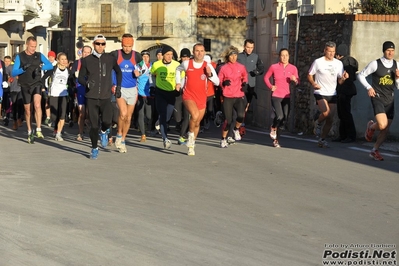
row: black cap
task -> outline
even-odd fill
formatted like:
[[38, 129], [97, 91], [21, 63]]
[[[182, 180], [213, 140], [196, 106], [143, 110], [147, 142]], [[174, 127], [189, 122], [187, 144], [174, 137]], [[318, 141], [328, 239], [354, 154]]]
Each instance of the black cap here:
[[183, 48], [180, 53], [180, 58], [185, 57], [190, 57], [191, 55], [191, 53], [189, 49], [187, 48]]
[[163, 55], [169, 52], [173, 52], [173, 51], [172, 47], [168, 46], [164, 46], [162, 49], [162, 55]]
[[158, 48], [160, 49], [157, 49], [156, 54], [161, 53], [162, 53], [162, 48]]
[[141, 55], [150, 55], [150, 52], [147, 50], [143, 50], [141, 53]]
[[349, 54], [348, 51], [349, 50], [347, 45], [345, 44], [340, 44], [337, 48], [336, 50], [336, 54], [343, 56], [347, 56]]
[[395, 49], [395, 47], [394, 43], [390, 41], [387, 41], [383, 43], [383, 52], [387, 51], [385, 50], [392, 48], [390, 49]]

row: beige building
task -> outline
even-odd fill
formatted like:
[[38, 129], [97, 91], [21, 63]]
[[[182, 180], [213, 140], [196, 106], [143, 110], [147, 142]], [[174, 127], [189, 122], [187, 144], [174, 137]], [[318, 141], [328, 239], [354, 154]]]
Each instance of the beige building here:
[[184, 47], [192, 47], [197, 40], [195, 32], [196, 26], [196, 5], [189, 1], [129, 1], [85, 0], [87, 1], [76, 1], [76, 37], [86, 45], [91, 45], [95, 34], [104, 34], [107, 39], [107, 51], [110, 51], [121, 48], [120, 38], [125, 33], [131, 33], [135, 39], [134, 50], [141, 51], [145, 49], [150, 50], [152, 58], [155, 58], [155, 50], [164, 45], [168, 45], [174, 48], [177, 54]]
[[51, 33], [51, 29], [55, 27], [61, 20], [60, 13], [60, 2], [52, 0], [0, 0], [0, 57], [2, 60], [5, 55], [11, 55], [23, 51], [26, 38], [33, 35], [38, 39], [38, 46], [37, 51], [39, 51], [46, 55], [50, 48]]

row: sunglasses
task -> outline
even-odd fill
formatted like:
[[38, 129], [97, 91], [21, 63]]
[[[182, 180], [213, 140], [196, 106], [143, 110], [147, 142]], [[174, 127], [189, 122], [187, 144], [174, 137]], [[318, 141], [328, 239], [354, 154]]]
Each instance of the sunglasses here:
[[104, 46], [107, 44], [105, 43], [96, 42], [93, 44], [100, 46]]

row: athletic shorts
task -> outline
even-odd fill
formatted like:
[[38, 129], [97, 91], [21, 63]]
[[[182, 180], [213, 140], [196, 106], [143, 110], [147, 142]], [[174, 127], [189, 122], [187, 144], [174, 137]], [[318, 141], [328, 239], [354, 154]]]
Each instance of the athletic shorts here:
[[377, 97], [371, 97], [371, 100], [374, 112], [374, 115], [376, 115], [381, 113], [385, 113], [387, 116], [387, 118], [393, 120], [394, 116], [394, 103], [393, 98], [391, 103], [386, 104]]
[[37, 94], [41, 95], [41, 87], [40, 85], [36, 85], [36, 86], [29, 88], [25, 88], [21, 87], [21, 89], [23, 101], [24, 104], [30, 104], [32, 101], [34, 95]]
[[86, 104], [86, 100], [85, 96], [86, 92], [86, 88], [83, 86], [79, 86], [78, 85], [77, 90], [76, 96], [78, 105], [84, 105]]
[[135, 105], [137, 101], [138, 97], [138, 92], [137, 87], [129, 88], [123, 88], [122, 86], [121, 91], [121, 98], [125, 99], [126, 103], [129, 105]]
[[318, 94], [314, 94], [314, 96], [316, 100], [316, 105], [318, 100], [322, 100], [323, 99], [327, 101], [327, 103], [334, 104], [338, 103], [337, 102], [337, 97], [336, 95], [330, 96], [325, 96]]
[[182, 96], [182, 100], [184, 101], [191, 100], [195, 102], [198, 109], [198, 110], [202, 110], [206, 108], [207, 97], [205, 89], [202, 93], [202, 90], [200, 93], [190, 90], [185, 89], [183, 92]]

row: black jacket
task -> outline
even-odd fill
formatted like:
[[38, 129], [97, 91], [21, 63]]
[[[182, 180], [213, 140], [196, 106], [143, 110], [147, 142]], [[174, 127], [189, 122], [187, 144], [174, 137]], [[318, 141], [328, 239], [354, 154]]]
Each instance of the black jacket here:
[[356, 79], [356, 73], [358, 70], [358, 61], [354, 58], [350, 56], [346, 56], [340, 59], [342, 61], [344, 68], [345, 71], [349, 74], [349, 78], [345, 80], [343, 84], [337, 84], [337, 94], [343, 94], [348, 96], [352, 96], [357, 94], [356, 86], [355, 86], [354, 82]]
[[116, 74], [117, 86], [121, 86], [122, 74], [121, 70], [116, 60], [110, 53], [103, 53], [99, 59], [96, 55], [92, 54], [82, 59], [78, 79], [78, 83], [86, 85], [86, 98], [93, 99], [111, 99], [111, 89], [113, 85], [112, 78], [112, 70], [114, 70]]

